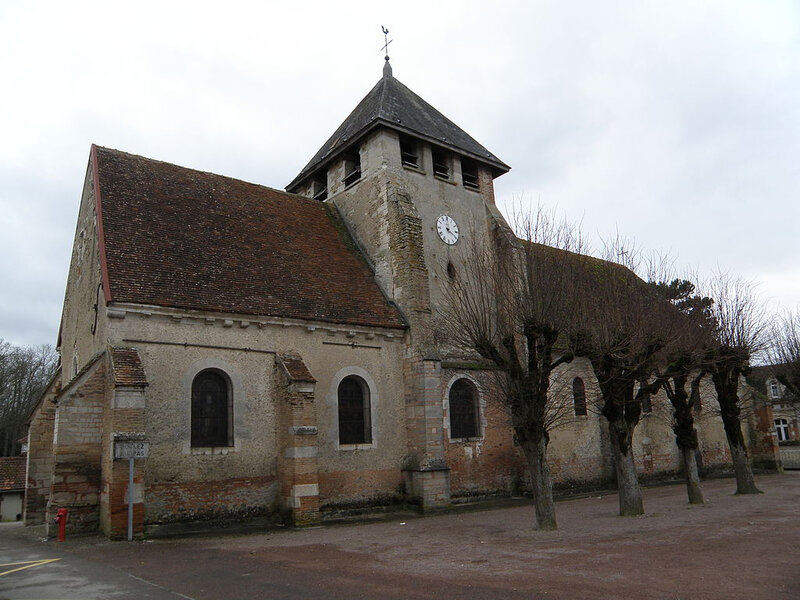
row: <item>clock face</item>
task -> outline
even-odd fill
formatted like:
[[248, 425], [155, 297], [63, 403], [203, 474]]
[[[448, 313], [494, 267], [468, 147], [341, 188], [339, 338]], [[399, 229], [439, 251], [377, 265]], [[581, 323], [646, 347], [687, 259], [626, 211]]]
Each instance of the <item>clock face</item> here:
[[443, 215], [438, 217], [436, 225], [438, 233], [442, 241], [449, 245], [455, 244], [459, 236], [459, 230], [457, 225], [453, 218], [447, 215]]

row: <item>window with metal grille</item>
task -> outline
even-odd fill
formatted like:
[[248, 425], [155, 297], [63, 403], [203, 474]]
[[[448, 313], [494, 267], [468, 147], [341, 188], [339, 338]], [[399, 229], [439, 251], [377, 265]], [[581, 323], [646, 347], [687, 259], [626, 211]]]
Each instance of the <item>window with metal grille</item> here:
[[461, 157], [462, 180], [464, 187], [469, 189], [478, 190], [479, 188], [478, 167], [475, 161], [465, 157]]
[[789, 422], [785, 419], [775, 419], [774, 423], [778, 441], [789, 441]]
[[419, 158], [418, 144], [414, 139], [407, 136], [401, 136], [400, 139], [401, 161], [402, 165], [420, 169]]
[[343, 181], [346, 187], [351, 185], [360, 180], [361, 176], [361, 166], [360, 155], [358, 151], [356, 151], [346, 155], [344, 159], [345, 170], [345, 175]]
[[368, 444], [372, 442], [371, 433], [371, 423], [369, 389], [366, 383], [361, 378], [354, 376], [348, 376], [341, 381], [338, 387], [339, 444]]
[[573, 392], [574, 414], [577, 416], [586, 416], [587, 414], [585, 387], [583, 381], [580, 377], [575, 377], [573, 380]]
[[450, 179], [450, 159], [447, 153], [432, 147], [433, 171], [435, 176], [445, 179]]
[[207, 447], [230, 446], [232, 442], [231, 403], [230, 387], [227, 378], [220, 372], [213, 370], [207, 370], [199, 373], [194, 379], [192, 384], [191, 425], [191, 446], [196, 447]]
[[480, 437], [479, 422], [478, 392], [474, 384], [466, 378], [462, 378], [453, 383], [450, 389], [449, 396], [450, 439]]

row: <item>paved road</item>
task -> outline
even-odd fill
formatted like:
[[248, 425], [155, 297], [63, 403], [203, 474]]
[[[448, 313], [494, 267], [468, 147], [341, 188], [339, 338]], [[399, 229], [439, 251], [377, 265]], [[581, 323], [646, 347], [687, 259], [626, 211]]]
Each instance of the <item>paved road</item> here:
[[77, 537], [63, 544], [38, 541], [18, 525], [0, 526], [0, 563], [60, 559], [14, 572], [15, 565], [0, 567], [0, 600], [113, 599], [174, 600], [329, 599], [378, 598], [382, 600], [514, 599], [673, 600], [747, 600], [800, 599], [800, 472], [756, 478], [765, 495], [735, 496], [733, 480], [715, 480], [702, 483], [707, 502], [704, 506], [687, 506], [683, 485], [644, 489], [647, 514], [637, 518], [620, 518], [615, 494], [558, 502], [559, 532], [538, 532], [531, 529], [532, 509], [530, 505], [377, 523], [268, 532], [243, 536], [198, 537], [127, 543]]
[[186, 597], [142, 580], [115, 567], [63, 551], [56, 542], [46, 542], [33, 536], [18, 523], [1, 523], [0, 528], [0, 600], [99, 600], [103, 599], [124, 600], [177, 600]]

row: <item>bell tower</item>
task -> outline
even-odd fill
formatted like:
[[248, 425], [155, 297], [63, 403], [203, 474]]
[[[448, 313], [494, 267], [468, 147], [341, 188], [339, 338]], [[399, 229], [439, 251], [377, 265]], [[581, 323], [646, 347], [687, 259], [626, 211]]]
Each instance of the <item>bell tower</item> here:
[[377, 281], [386, 296], [402, 310], [409, 324], [405, 371], [408, 444], [407, 480], [428, 507], [449, 502], [448, 470], [443, 453], [443, 387], [440, 365], [448, 350], [438, 344], [433, 335], [437, 312], [443, 309], [444, 286], [463, 269], [475, 236], [488, 236], [499, 230], [504, 236], [511, 231], [495, 205], [493, 179], [507, 172], [509, 167], [423, 99], [395, 78], [387, 55], [381, 78], [290, 184], [286, 190], [333, 204], [373, 269]]

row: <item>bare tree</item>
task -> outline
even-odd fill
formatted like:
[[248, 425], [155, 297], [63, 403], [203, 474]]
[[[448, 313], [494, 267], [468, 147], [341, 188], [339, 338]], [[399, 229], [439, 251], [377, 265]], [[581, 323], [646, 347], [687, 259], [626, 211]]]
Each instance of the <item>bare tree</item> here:
[[673, 337], [672, 343], [666, 352], [666, 363], [660, 367], [655, 381], [664, 391], [672, 407], [671, 423], [677, 445], [680, 451], [686, 482], [689, 504], [704, 504], [695, 454], [698, 448], [698, 438], [694, 420], [694, 413], [699, 401], [699, 385], [705, 373], [702, 369], [703, 350], [707, 346], [709, 334], [713, 332], [713, 320], [711, 314], [712, 299], [695, 294], [695, 285], [688, 280], [674, 279], [669, 282], [652, 282], [655, 289], [684, 314], [681, 334]]
[[19, 347], [0, 340], [0, 451], [3, 456], [13, 456], [19, 453], [19, 439], [24, 433], [24, 425], [30, 412], [54, 374], [57, 361], [57, 355], [51, 346], [27, 347]]
[[642, 405], [658, 387], [651, 378], [664, 356], [664, 350], [676, 334], [675, 311], [652, 286], [647, 285], [635, 272], [642, 264], [641, 255], [619, 238], [606, 245], [605, 260], [591, 260], [585, 273], [581, 295], [584, 303], [576, 353], [588, 357], [597, 378], [601, 394], [600, 412], [607, 419], [618, 487], [620, 515], [626, 516], [643, 514], [644, 508], [632, 448], [633, 433], [642, 413]]
[[748, 374], [752, 358], [764, 350], [769, 324], [764, 308], [756, 295], [752, 284], [725, 274], [718, 274], [711, 282], [709, 294], [714, 300], [711, 311], [714, 321], [714, 330], [710, 345], [705, 353], [703, 369], [710, 374], [716, 393], [721, 417], [732, 457], [737, 487], [736, 494], [753, 494], [760, 493], [754, 482], [751, 461], [741, 428], [742, 400], [739, 393], [740, 378]]
[[447, 308], [441, 324], [448, 340], [463, 352], [478, 355], [490, 363], [498, 376], [499, 395], [508, 410], [515, 435], [527, 459], [533, 488], [536, 526], [540, 529], [557, 529], [557, 523], [552, 493], [552, 481], [547, 460], [549, 433], [563, 415], [563, 403], [552, 402], [551, 384], [554, 371], [561, 365], [570, 362], [574, 355], [569, 346], [576, 307], [575, 267], [582, 261], [580, 238], [568, 224], [555, 224], [552, 216], [539, 209], [535, 214], [518, 216], [516, 222], [517, 238], [498, 230], [492, 242], [483, 245], [476, 241], [463, 271], [454, 276], [446, 293]]
[[793, 312], [789, 311], [777, 318], [770, 332], [769, 347], [769, 357], [772, 371], [775, 377], [786, 389], [793, 403], [800, 402], [800, 311]]

